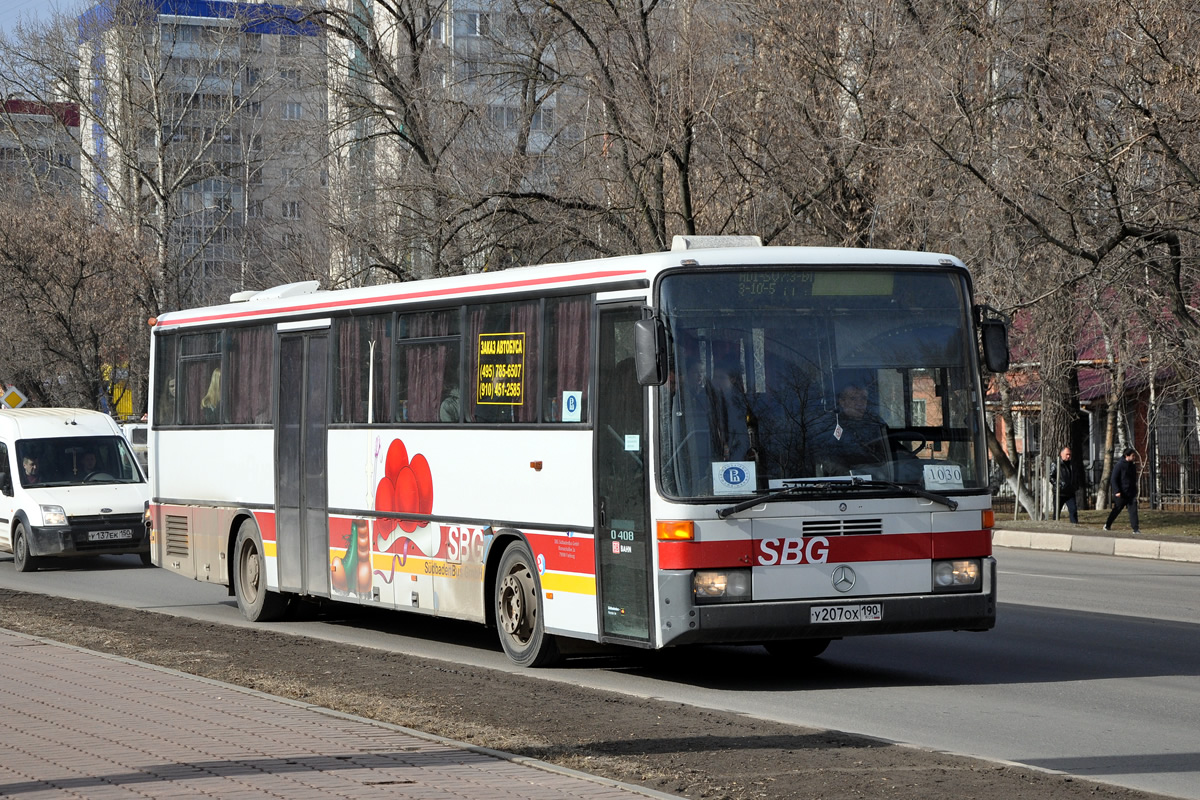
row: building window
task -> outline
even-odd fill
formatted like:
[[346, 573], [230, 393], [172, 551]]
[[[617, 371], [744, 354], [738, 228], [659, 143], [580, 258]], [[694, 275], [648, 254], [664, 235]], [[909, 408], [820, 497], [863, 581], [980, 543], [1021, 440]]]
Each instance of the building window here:
[[913, 399], [911, 402], [911, 407], [912, 425], [917, 426], [924, 426], [927, 424], [926, 420], [927, 416], [926, 399]]
[[454, 14], [454, 32], [456, 37], [464, 37], [487, 36], [491, 30], [491, 15], [487, 13], [474, 11], [461, 11]]
[[300, 219], [300, 207], [298, 201], [282, 201], [282, 218], [296, 220]]
[[280, 37], [279, 48], [280, 55], [298, 55], [301, 51], [302, 42], [300, 36], [289, 35], [285, 35]]
[[259, 199], [249, 201], [247, 207], [247, 219], [261, 219], [263, 216], [263, 200]]
[[300, 120], [302, 117], [302, 104], [299, 102], [285, 102], [283, 108], [283, 118], [286, 120]]

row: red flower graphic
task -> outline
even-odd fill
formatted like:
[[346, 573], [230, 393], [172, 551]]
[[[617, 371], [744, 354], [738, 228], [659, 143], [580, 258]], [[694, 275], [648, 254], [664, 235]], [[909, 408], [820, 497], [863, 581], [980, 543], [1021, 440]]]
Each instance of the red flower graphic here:
[[[388, 449], [385, 462], [385, 475], [376, 487], [375, 510], [385, 512], [430, 514], [433, 506], [433, 488], [431, 472], [427, 461], [423, 455], [417, 454], [410, 460], [404, 443], [399, 439], [394, 439]], [[381, 538], [391, 533], [397, 525], [407, 534], [428, 525], [428, 521], [385, 519], [377, 519], [375, 523], [376, 536]]]

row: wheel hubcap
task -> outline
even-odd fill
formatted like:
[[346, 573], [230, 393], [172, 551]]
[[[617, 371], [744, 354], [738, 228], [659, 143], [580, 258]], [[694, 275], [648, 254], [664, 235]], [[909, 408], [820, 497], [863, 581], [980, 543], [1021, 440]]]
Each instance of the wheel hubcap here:
[[518, 578], [513, 575], [509, 575], [504, 578], [501, 585], [499, 606], [501, 627], [507, 633], [514, 636], [522, 626], [522, 621], [525, 616], [525, 603], [523, 595], [523, 588]]

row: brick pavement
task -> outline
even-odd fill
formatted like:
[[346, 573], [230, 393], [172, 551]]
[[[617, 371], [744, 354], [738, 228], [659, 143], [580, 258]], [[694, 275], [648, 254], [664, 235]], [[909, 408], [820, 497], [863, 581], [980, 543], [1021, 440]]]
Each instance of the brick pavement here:
[[429, 800], [545, 799], [624, 800], [649, 797], [666, 800], [667, 795], [477, 748], [218, 682], [0, 629], [0, 796], [38, 799], [194, 798], [304, 800], [394, 798]]

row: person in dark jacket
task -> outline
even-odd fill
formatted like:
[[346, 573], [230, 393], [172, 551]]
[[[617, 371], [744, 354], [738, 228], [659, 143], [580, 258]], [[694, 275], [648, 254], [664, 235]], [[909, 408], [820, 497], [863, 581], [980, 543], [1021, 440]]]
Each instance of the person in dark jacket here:
[[1080, 465], [1072, 460], [1072, 452], [1069, 446], [1063, 448], [1060, 453], [1060, 462], [1051, 470], [1051, 481], [1057, 482], [1058, 502], [1057, 513], [1065, 503], [1071, 524], [1078, 524], [1078, 517], [1076, 497], [1076, 492], [1082, 485], [1082, 470]]
[[1136, 463], [1136, 451], [1131, 448], [1125, 448], [1122, 460], [1118, 462], [1112, 474], [1111, 483], [1114, 504], [1103, 529], [1109, 531], [1113, 522], [1123, 508], [1128, 508], [1132, 534], [1140, 534], [1137, 509], [1138, 473]]

